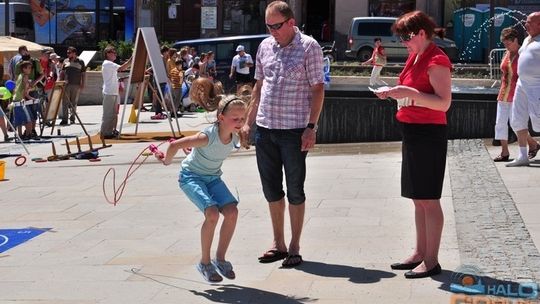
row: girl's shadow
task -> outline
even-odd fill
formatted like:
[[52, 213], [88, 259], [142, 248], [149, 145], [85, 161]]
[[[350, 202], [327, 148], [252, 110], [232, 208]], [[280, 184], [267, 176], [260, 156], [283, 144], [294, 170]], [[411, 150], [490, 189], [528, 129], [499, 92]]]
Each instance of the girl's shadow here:
[[395, 273], [380, 270], [355, 267], [344, 265], [329, 264], [318, 262], [304, 261], [301, 265], [295, 268], [304, 272], [324, 277], [329, 277], [348, 278], [350, 282], [357, 283], [374, 283], [378, 282], [382, 279], [396, 277]]
[[213, 302], [220, 303], [243, 304], [253, 303], [268, 304], [297, 304], [315, 302], [317, 299], [306, 298], [308, 297], [300, 298], [292, 296], [288, 296], [264, 290], [231, 284], [226, 284], [214, 289], [209, 289], [202, 291], [190, 290], [194, 295], [204, 297]]

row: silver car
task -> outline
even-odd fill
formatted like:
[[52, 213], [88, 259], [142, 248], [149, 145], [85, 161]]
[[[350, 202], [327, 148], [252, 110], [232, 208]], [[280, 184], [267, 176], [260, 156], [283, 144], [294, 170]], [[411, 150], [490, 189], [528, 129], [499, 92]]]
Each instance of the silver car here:
[[[402, 44], [400, 40], [391, 30], [392, 26], [398, 18], [392, 17], [354, 17], [352, 19], [347, 41], [347, 49], [344, 54], [350, 58], [356, 59], [360, 61], [365, 61], [371, 57], [373, 51], [374, 41], [375, 38], [381, 38], [382, 44], [385, 49], [387, 56], [392, 59], [402, 60], [408, 58], [408, 53], [406, 47]], [[451, 61], [455, 62], [458, 58], [458, 50], [454, 41], [436, 36], [433, 40], [435, 44], [443, 50], [449, 57]]]

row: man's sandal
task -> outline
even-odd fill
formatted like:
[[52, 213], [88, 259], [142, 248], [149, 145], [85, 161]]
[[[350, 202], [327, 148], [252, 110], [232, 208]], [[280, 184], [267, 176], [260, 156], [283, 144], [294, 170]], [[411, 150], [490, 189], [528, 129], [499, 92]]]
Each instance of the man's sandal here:
[[298, 266], [303, 263], [303, 260], [301, 255], [297, 254], [293, 255], [288, 255], [283, 262], [282, 265], [283, 268], [292, 268]]
[[285, 251], [280, 251], [276, 249], [271, 249], [266, 252], [260, 257], [258, 259], [260, 263], [270, 263], [281, 260], [285, 259], [288, 255], [289, 254]]

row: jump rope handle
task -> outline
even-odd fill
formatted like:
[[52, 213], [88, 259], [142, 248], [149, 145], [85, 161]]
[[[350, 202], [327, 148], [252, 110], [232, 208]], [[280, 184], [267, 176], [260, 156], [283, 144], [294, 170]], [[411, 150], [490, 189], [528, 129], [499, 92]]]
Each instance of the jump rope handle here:
[[164, 158], [164, 153], [160, 151], [156, 145], [152, 144], [147, 148], [151, 151], [150, 152], [157, 156], [161, 159]]
[[[159, 150], [158, 146], [152, 144], [148, 146], [149, 151], [155, 155], [157, 155], [161, 158], [165, 157], [163, 152]], [[176, 139], [172, 138], [171, 138], [167, 141], [170, 143], [171, 143]]]

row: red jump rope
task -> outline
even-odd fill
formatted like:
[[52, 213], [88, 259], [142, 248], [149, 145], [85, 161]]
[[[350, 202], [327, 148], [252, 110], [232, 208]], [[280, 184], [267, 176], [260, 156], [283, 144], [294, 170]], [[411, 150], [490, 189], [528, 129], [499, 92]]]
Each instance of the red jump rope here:
[[[115, 169], [111, 167], [104, 176], [103, 181], [103, 193], [105, 198], [108, 203], [116, 206], [120, 200], [123, 194], [123, 192], [127, 184], [127, 180], [133, 175], [138, 168], [143, 165], [150, 155], [144, 155], [147, 148], [154, 156], [158, 153], [163, 154], [158, 147], [167, 142], [171, 142], [177, 139], [172, 138], [167, 141], [161, 143], [157, 145], [152, 144], [142, 150], [134, 160], [129, 167], [123, 180], [117, 189], [116, 184], [116, 174]], [[106, 183], [107, 177], [112, 171], [112, 185], [114, 196], [112, 199], [108, 197], [105, 185]], [[141, 157], [145, 157], [141, 160], [143, 161], [138, 162]]]

